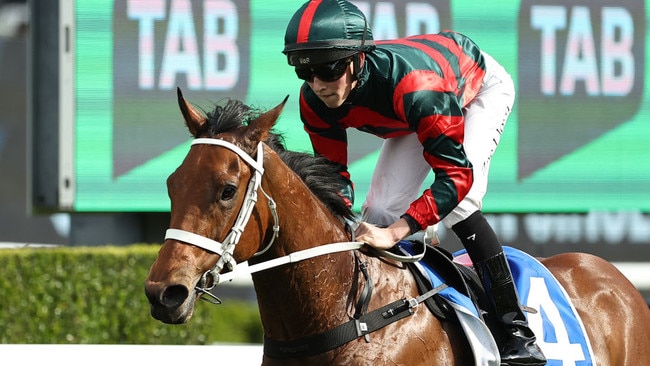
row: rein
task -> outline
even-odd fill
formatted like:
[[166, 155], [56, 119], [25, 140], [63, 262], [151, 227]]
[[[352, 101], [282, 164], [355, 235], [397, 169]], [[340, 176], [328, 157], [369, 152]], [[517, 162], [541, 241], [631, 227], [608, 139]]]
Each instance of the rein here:
[[[209, 298], [200, 297], [215, 304], [221, 304], [221, 300], [210, 292], [218, 284], [229, 281], [242, 274], [250, 274], [261, 271], [327, 254], [360, 249], [366, 244], [362, 242], [345, 242], [335, 243], [319, 246], [296, 252], [277, 258], [249, 266], [247, 270], [236, 270], [237, 264], [233, 257], [234, 250], [249, 220], [257, 200], [257, 193], [258, 189], [265, 195], [274, 220], [273, 235], [266, 247], [253, 255], [258, 256], [266, 252], [271, 246], [279, 234], [279, 221], [276, 202], [261, 187], [262, 176], [264, 172], [263, 161], [263, 149], [262, 142], [258, 142], [256, 159], [254, 159], [239, 147], [225, 140], [208, 138], [196, 138], [191, 145], [206, 144], [224, 147], [234, 152], [256, 171], [248, 184], [245, 198], [237, 218], [226, 238], [221, 242], [181, 229], [170, 228], [166, 230], [165, 240], [172, 239], [199, 247], [205, 250], [220, 255], [219, 259], [212, 269], [205, 272], [195, 287], [196, 292], [209, 296]], [[425, 255], [426, 245], [423, 245], [423, 253], [416, 255], [398, 255], [389, 251], [376, 249], [382, 256], [401, 262], [417, 262]], [[220, 273], [226, 265], [231, 272]]]

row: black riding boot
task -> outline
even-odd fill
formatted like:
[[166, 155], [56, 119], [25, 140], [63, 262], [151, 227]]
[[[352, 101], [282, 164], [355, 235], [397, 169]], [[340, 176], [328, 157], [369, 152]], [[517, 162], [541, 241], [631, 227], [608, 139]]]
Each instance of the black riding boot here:
[[521, 308], [518, 296], [507, 261], [496, 235], [481, 212], [477, 211], [469, 217], [452, 228], [461, 240], [474, 264], [477, 273], [491, 302], [492, 308], [488, 316], [495, 317], [495, 323], [500, 329], [499, 334], [495, 334], [495, 338], [498, 342], [502, 365], [514, 366], [533, 365], [546, 365], [546, 359], [542, 352], [536, 344], [536, 337], [530, 329], [526, 318]]
[[475, 268], [492, 303], [497, 322], [502, 330], [501, 341], [499, 345], [502, 365], [516, 366], [523, 365], [546, 365], [546, 359], [539, 348], [535, 343], [536, 337], [530, 329], [526, 318], [520, 305], [517, 293], [504, 252], [502, 252], [492, 257], [474, 264]]

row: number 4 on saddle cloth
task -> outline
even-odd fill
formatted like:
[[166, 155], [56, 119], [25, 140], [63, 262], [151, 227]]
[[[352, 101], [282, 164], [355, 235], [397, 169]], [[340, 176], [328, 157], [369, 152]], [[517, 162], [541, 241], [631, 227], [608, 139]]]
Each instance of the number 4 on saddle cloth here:
[[[535, 258], [515, 248], [503, 246], [523, 307], [527, 309], [526, 313], [530, 327], [537, 337], [537, 343], [548, 360], [547, 366], [586, 366], [593, 365], [594, 355], [582, 322], [571, 301], [561, 285], [548, 270]], [[411, 265], [416, 275], [426, 283], [425, 292], [429, 285], [433, 288], [445, 283], [450, 286], [441, 292], [436, 300], [440, 306], [440, 300], [447, 305], [442, 308], [453, 309], [453, 314], [460, 323], [471, 346], [476, 365], [499, 365], [498, 347], [490, 331], [490, 323], [484, 316], [488, 301], [473, 270], [471, 261], [465, 250], [458, 251], [452, 255], [437, 247], [428, 246], [427, 253], [423, 259]], [[396, 246], [405, 254], [415, 254], [421, 252], [422, 243], [403, 240]]]

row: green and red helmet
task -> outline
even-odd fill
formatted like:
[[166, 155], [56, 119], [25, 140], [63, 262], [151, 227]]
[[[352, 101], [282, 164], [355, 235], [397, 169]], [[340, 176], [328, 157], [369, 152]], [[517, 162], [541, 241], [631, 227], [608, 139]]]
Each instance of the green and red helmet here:
[[283, 52], [287, 57], [289, 65], [297, 66], [321, 64], [338, 60], [352, 56], [362, 51], [368, 51], [374, 49], [374, 42], [372, 34], [364, 15], [356, 6], [346, 0], [313, 0], [304, 4], [292, 17], [287, 27], [285, 35], [285, 46]]

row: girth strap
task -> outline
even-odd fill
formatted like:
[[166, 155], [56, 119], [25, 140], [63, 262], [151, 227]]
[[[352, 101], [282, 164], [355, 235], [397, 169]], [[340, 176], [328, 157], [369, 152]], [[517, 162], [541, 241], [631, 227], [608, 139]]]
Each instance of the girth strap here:
[[423, 302], [446, 288], [447, 284], [443, 284], [415, 298], [399, 300], [364, 315], [357, 319], [353, 319], [324, 333], [300, 339], [287, 341], [277, 341], [264, 337], [264, 353], [267, 357], [280, 359], [306, 357], [311, 356], [332, 350], [358, 338], [363, 337], [390, 324], [413, 314], [413, 309]]

